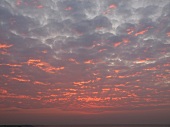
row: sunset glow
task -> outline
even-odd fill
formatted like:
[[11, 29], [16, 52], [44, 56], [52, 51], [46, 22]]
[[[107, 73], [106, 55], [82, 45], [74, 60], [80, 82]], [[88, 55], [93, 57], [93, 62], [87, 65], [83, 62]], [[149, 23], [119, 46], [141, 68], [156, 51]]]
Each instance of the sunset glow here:
[[[0, 0], [0, 114], [4, 114], [0, 118], [0, 124], [5, 124], [8, 122], [14, 124], [21, 123], [26, 124], [33, 123], [41, 125], [40, 121], [45, 125], [45, 119], [52, 124], [75, 123], [79, 124], [84, 123], [141, 123], [144, 121], [146, 123], [168, 123], [167, 116], [170, 116], [170, 21], [169, 14], [170, 4], [169, 0], [140, 0], [43, 0]], [[151, 113], [148, 119], [146, 117], [150, 111]]]

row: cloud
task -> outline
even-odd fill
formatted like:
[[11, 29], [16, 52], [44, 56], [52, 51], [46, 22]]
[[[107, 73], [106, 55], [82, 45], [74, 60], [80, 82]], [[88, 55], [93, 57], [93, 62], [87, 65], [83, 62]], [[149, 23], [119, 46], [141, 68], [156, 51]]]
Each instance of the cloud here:
[[84, 1], [80, 0], [56, 0], [58, 1], [50, 0], [47, 1], [43, 0], [20, 0], [14, 1], [4, 0], [0, 2], [0, 53], [0, 93], [1, 103], [7, 107], [14, 107], [26, 109], [41, 108], [57, 108], [64, 110], [92, 112], [96, 112], [138, 109], [136, 110], [168, 108], [169, 104], [169, 59], [170, 55], [169, 50], [169, 39], [170, 35], [169, 18], [169, 0], [163, 2], [150, 0], [130, 1], [119, 1], [115, 0], [101, 1], [96, 0], [92, 1], [88, 0]]

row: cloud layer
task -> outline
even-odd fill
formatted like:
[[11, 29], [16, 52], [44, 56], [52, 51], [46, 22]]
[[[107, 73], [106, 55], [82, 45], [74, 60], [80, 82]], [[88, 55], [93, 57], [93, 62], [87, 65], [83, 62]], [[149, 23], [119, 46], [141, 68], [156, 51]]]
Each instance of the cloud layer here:
[[170, 72], [169, 68], [170, 64], [170, 4], [169, 0], [130, 0], [126, 1], [122, 0], [109, 0], [105, 1], [99, 0], [33, 0], [1, 0], [0, 3], [0, 95], [1, 100], [0, 107], [14, 107], [26, 109], [43, 108], [58, 108], [65, 111], [76, 111], [99, 112], [106, 111], [155, 109], [169, 108], [170, 104]]

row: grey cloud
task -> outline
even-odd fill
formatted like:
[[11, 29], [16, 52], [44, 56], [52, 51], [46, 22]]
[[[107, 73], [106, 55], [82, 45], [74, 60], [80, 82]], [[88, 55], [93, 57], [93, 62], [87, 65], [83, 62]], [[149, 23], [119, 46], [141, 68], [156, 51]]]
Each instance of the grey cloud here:
[[93, 21], [94, 25], [94, 26], [99, 27], [103, 27], [109, 29], [110, 28], [111, 30], [112, 26], [112, 25], [107, 17], [102, 16], [99, 16], [95, 17]]
[[136, 11], [144, 17], [147, 17], [155, 14], [157, 11], [159, 7], [158, 6], [154, 6], [153, 5], [149, 6], [142, 8], [137, 9]]

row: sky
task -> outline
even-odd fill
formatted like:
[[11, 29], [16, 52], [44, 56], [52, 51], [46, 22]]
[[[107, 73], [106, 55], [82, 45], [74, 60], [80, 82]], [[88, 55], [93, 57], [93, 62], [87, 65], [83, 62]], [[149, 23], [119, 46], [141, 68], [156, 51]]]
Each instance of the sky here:
[[170, 13], [170, 0], [0, 0], [0, 115], [0, 124], [36, 124], [40, 125], [63, 124], [99, 124], [144, 123], [169, 124], [170, 112]]

